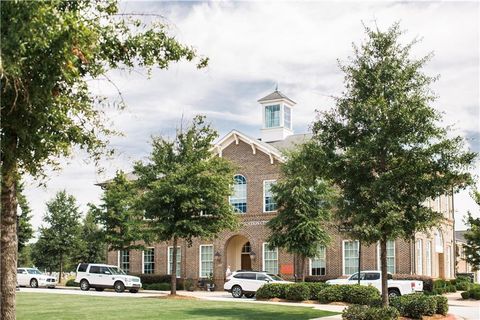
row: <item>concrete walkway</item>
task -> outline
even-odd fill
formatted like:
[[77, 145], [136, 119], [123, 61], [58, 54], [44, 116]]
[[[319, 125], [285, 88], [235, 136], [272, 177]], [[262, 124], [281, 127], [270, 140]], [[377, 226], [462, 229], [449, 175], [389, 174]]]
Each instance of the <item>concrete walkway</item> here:
[[460, 292], [455, 293], [449, 293], [445, 295], [448, 299], [449, 309], [449, 313], [456, 315], [458, 319], [471, 320], [480, 320], [480, 301], [471, 299], [467, 300], [463, 300], [461, 297]]

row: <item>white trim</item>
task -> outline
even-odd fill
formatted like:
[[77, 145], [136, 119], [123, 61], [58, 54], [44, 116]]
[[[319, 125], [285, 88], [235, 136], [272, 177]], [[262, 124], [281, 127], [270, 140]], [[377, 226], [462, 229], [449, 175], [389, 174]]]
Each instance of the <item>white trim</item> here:
[[[268, 245], [268, 242], [263, 242], [262, 245], [262, 270], [266, 271], [265, 264], [265, 246]], [[279, 248], [275, 247], [276, 255], [277, 273], [279, 273], [278, 263], [279, 259], [278, 249]]]
[[266, 205], [265, 188], [266, 182], [275, 182], [275, 184], [277, 180], [275, 179], [272, 179], [268, 180], [263, 180], [263, 195], [262, 200], [263, 198], [263, 213], [268, 213], [277, 212], [277, 210], [270, 211], [266, 211]]
[[[324, 252], [325, 268], [325, 276], [326, 274], [327, 269], [326, 266], [327, 266], [326, 263], [326, 255], [327, 257], [326, 253], [327, 247], [325, 245], [321, 245], [321, 247], [324, 247]], [[312, 276], [312, 258], [309, 258], [309, 276]], [[317, 249], [317, 254], [318, 252], [318, 247]]]
[[120, 268], [120, 250], [117, 250], [117, 267]]
[[[425, 245], [425, 268], [426, 266], [425, 275], [430, 276], [432, 276], [432, 249], [433, 251], [432, 240], [427, 239]], [[427, 250], [428, 247], [428, 252]]]
[[416, 261], [415, 271], [417, 275], [422, 275], [424, 274], [423, 265], [423, 239], [416, 239], [415, 244], [415, 251]]
[[[345, 261], [345, 243], [348, 242], [357, 242], [358, 244], [358, 240], [342, 240], [342, 275], [345, 276], [352, 275], [350, 274], [346, 274], [345, 269], [346, 268]], [[357, 258], [359, 258], [358, 255], [358, 249], [357, 252]]]
[[145, 250], [143, 250], [142, 251], [142, 274], [146, 274], [144, 273], [145, 269], [145, 262], [144, 257], [145, 251], [146, 250], [151, 249], [153, 249], [153, 262], [154, 266], [152, 275], [153, 274], [155, 273], [155, 247], [145, 247]]
[[[170, 249], [173, 249], [173, 246], [168, 246], [167, 249], [167, 275], [169, 275], [172, 273], [170, 269], [169, 271], [170, 265]], [[180, 273], [181, 273], [181, 250], [181, 246], [177, 246], [177, 251], [177, 252], [180, 252]], [[181, 274], [176, 273], [177, 278], [181, 278]], [[179, 262], [177, 258], [177, 263]], [[176, 268], [176, 266], [171, 266], [174, 267]], [[172, 255], [173, 257], [173, 253], [172, 251]], [[180, 251], [178, 251], [179, 248], [180, 250]]]
[[214, 245], [212, 244], [204, 244], [199, 246], [199, 277], [203, 279], [202, 274], [202, 247], [207, 247], [211, 246], [212, 248], [212, 273], [214, 273], [214, 269], [215, 267], [214, 263], [215, 263], [214, 249]]

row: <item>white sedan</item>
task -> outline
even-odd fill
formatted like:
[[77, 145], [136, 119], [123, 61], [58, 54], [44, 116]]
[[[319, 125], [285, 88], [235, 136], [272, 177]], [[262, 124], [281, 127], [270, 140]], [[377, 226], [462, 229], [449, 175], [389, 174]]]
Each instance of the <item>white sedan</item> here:
[[50, 276], [46, 275], [37, 269], [35, 268], [17, 268], [17, 284], [20, 286], [28, 286], [33, 288], [44, 287], [53, 288], [57, 285], [57, 281], [55, 277]]

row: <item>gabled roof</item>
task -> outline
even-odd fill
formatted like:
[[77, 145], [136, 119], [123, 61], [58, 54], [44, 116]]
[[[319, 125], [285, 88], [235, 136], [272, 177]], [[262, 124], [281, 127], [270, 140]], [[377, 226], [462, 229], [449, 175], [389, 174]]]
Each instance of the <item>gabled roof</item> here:
[[295, 102], [277, 90], [275, 90], [275, 91], [264, 97], [258, 100], [259, 103], [276, 100], [280, 100], [284, 99], [287, 100], [293, 104], [296, 104], [296, 102]]
[[232, 143], [235, 142], [237, 145], [240, 140], [250, 145], [252, 149], [253, 154], [256, 154], [257, 149], [258, 150], [266, 154], [270, 157], [270, 161], [273, 165], [274, 158], [275, 159], [280, 162], [284, 162], [285, 159], [280, 151], [274, 147], [264, 142], [257, 139], [251, 137], [236, 130], [229, 131], [229, 133], [219, 140], [211, 150], [218, 153], [222, 157], [222, 151]]
[[307, 142], [312, 139], [312, 135], [311, 133], [308, 133], [304, 134], [294, 134], [287, 137], [283, 140], [268, 142], [268, 144], [274, 147], [281, 152], [289, 151], [294, 149]]

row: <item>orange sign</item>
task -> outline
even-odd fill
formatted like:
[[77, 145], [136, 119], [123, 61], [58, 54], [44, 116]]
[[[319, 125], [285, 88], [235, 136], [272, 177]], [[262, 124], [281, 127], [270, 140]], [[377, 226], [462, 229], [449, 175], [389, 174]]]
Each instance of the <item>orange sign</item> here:
[[280, 274], [285, 275], [293, 275], [294, 267], [293, 269], [293, 264], [284, 264], [280, 265]]

